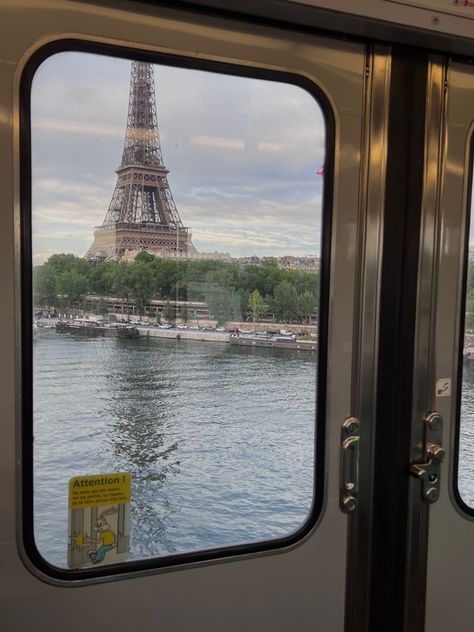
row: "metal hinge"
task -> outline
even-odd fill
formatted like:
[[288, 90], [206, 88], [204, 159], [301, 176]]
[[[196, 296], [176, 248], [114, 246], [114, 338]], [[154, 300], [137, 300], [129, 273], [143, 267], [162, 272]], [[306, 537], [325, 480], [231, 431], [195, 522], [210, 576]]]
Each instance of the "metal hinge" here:
[[350, 416], [343, 421], [341, 429], [341, 463], [340, 486], [340, 509], [348, 514], [356, 509], [358, 500], [359, 484], [359, 430], [360, 424], [357, 418]]
[[430, 412], [424, 419], [424, 454], [425, 462], [421, 463], [415, 463], [410, 465], [410, 474], [421, 481], [421, 489], [422, 499], [426, 502], [433, 503], [438, 500], [440, 493], [440, 476], [441, 464], [445, 456], [445, 451], [442, 445], [442, 417], [436, 412]]

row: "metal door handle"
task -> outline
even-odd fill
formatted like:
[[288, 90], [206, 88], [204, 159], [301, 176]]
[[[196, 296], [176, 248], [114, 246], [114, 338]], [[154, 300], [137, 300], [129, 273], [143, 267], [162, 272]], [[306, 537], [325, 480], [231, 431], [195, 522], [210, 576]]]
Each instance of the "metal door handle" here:
[[414, 463], [410, 465], [410, 474], [420, 480], [422, 485], [421, 489], [422, 499], [426, 502], [433, 503], [438, 500], [440, 493], [440, 484], [441, 464], [445, 456], [445, 449], [441, 446], [442, 432], [442, 418], [437, 412], [431, 412], [424, 418], [425, 429], [424, 431], [425, 443], [424, 449], [425, 453], [425, 461], [421, 463]]
[[343, 421], [341, 429], [341, 464], [340, 487], [340, 504], [341, 510], [347, 513], [354, 511], [357, 506], [359, 487], [359, 420], [354, 417], [348, 417]]

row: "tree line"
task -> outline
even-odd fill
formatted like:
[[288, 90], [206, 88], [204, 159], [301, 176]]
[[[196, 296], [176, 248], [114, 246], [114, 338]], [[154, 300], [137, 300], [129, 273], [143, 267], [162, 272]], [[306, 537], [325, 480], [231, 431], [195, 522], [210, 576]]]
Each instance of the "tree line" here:
[[[145, 314], [150, 299], [158, 298], [168, 302], [162, 315], [167, 319], [178, 316], [187, 321], [187, 313], [184, 307], [181, 314], [174, 314], [173, 301], [201, 301], [207, 304], [210, 316], [221, 324], [231, 321], [258, 320], [269, 313], [284, 322], [309, 322], [319, 300], [319, 273], [294, 270], [280, 269], [275, 261], [269, 260], [260, 265], [242, 265], [238, 263], [208, 260], [178, 260], [162, 259], [142, 250], [132, 262], [116, 261], [90, 262], [70, 254], [54, 254], [45, 263], [33, 269], [33, 296], [35, 306], [43, 306], [65, 308], [80, 307], [89, 294], [103, 297], [114, 296], [127, 302], [133, 301], [139, 314]], [[97, 308], [105, 310], [105, 302]]]

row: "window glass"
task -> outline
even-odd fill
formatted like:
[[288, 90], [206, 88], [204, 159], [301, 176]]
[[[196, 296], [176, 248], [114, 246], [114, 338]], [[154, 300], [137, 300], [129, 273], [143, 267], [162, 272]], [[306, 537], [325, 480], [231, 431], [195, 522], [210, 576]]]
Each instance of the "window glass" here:
[[463, 502], [469, 507], [474, 509], [474, 373], [474, 220], [473, 216], [474, 206], [471, 198], [470, 223], [470, 229], [468, 249], [465, 326], [462, 373], [461, 409], [460, 422], [460, 432], [458, 470], [458, 489]]
[[275, 81], [157, 65], [84, 53], [65, 52], [48, 58], [34, 75], [31, 96], [33, 314], [34, 537], [40, 554], [57, 567], [78, 568], [272, 540], [293, 534], [308, 518], [314, 499], [316, 393], [322, 185], [324, 176], [325, 125], [321, 109], [312, 95], [298, 86]]

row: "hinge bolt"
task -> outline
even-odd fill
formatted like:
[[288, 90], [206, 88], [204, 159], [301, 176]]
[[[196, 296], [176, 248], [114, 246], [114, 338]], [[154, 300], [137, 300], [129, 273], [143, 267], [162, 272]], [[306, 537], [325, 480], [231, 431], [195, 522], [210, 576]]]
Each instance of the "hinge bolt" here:
[[344, 496], [343, 501], [343, 506], [345, 511], [347, 512], [351, 512], [355, 510], [357, 503], [357, 499], [353, 496]]
[[343, 425], [345, 433], [348, 435], [353, 435], [357, 433], [359, 429], [359, 420], [354, 417], [350, 417], [345, 420]]
[[428, 423], [430, 429], [434, 431], [441, 429], [442, 420], [441, 416], [438, 413], [434, 412], [429, 414], [426, 418], [426, 422]]
[[446, 452], [444, 448], [436, 444], [432, 443], [430, 443], [427, 447], [428, 452], [436, 463], [441, 463], [444, 459]]
[[430, 487], [426, 492], [426, 497], [429, 502], [435, 502], [439, 497], [439, 490], [434, 487]]

